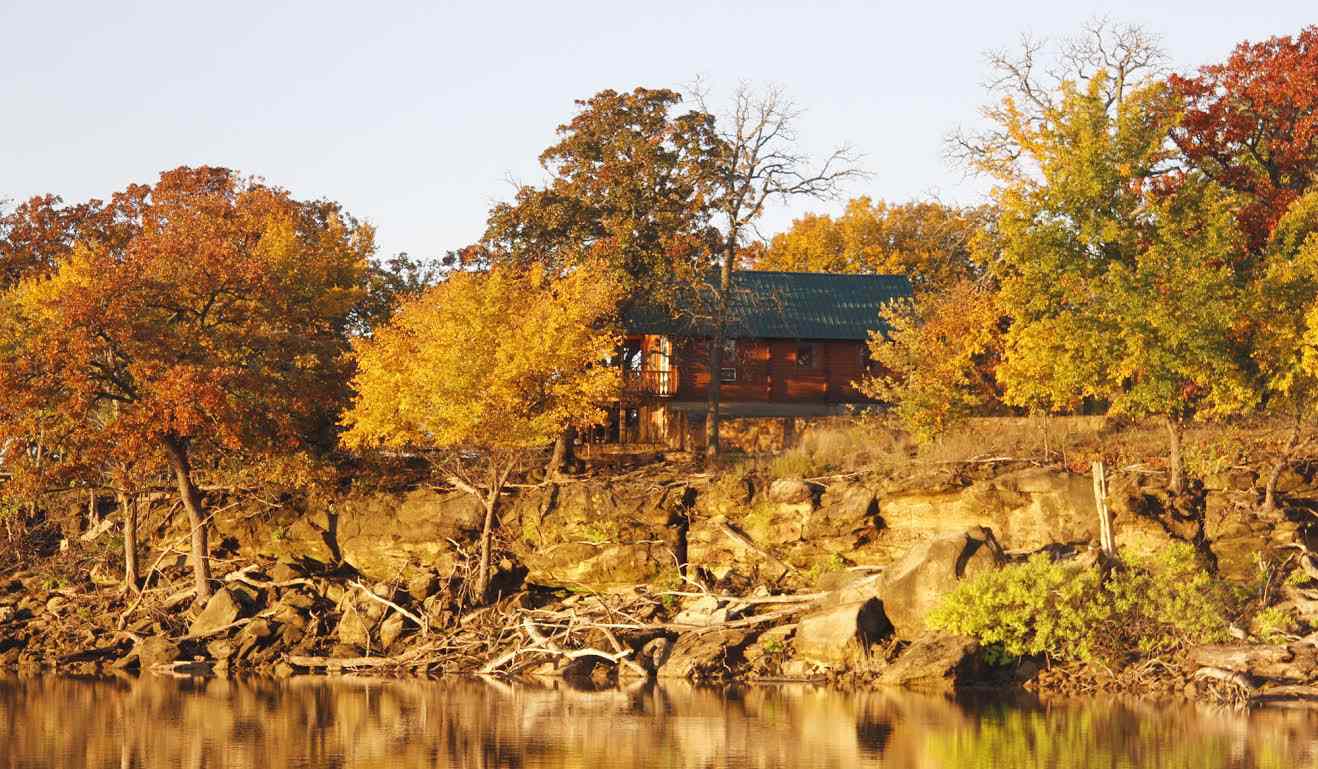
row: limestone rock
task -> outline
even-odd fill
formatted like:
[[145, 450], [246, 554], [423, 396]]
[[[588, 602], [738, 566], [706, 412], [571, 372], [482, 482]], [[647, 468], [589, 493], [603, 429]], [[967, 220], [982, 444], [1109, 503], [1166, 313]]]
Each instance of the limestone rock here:
[[598, 589], [653, 581], [674, 573], [682, 546], [682, 527], [695, 492], [676, 485], [655, 493], [652, 478], [633, 485], [621, 480], [561, 485], [532, 490], [518, 496], [505, 511], [502, 523], [505, 530], [517, 533], [511, 546], [520, 561], [528, 568], [527, 581], [548, 586], [579, 586], [584, 583]]
[[685, 679], [722, 678], [740, 661], [741, 651], [749, 640], [749, 632], [737, 628], [701, 633], [688, 633], [680, 636], [673, 646], [666, 661], [657, 671], [658, 677]]
[[386, 651], [390, 649], [404, 631], [404, 619], [400, 614], [394, 613], [382, 622], [379, 632], [380, 648]]
[[1035, 550], [1051, 544], [1084, 542], [1097, 538], [1097, 520], [1090, 477], [1047, 468], [1025, 468], [974, 482], [968, 486], [930, 489], [924, 482], [886, 494], [879, 501], [879, 512], [886, 530], [887, 545], [895, 556], [928, 537], [956, 533], [975, 526], [992, 528], [1004, 548], [1010, 550]]
[[636, 658], [637, 662], [645, 668], [648, 672], [653, 673], [660, 669], [667, 662], [673, 647], [673, 643], [671, 639], [664, 637], [657, 637], [644, 644]]
[[361, 612], [349, 607], [343, 614], [338, 625], [336, 633], [340, 645], [366, 647], [370, 642], [370, 628]]
[[775, 479], [770, 485], [768, 491], [768, 499], [774, 502], [792, 504], [807, 502], [813, 498], [813, 492], [810, 486], [802, 480], [794, 478]]
[[203, 636], [231, 624], [241, 617], [247, 605], [251, 603], [250, 595], [231, 586], [216, 591], [208, 601], [204, 609], [191, 624], [189, 634], [193, 636]]
[[148, 671], [157, 665], [167, 665], [179, 659], [181, 655], [178, 645], [163, 636], [152, 636], [141, 639], [135, 646], [132, 653], [138, 657], [140, 670]]
[[961, 636], [941, 635], [926, 635], [917, 640], [880, 675], [879, 683], [929, 691], [947, 691], [973, 683], [982, 672], [982, 665], [978, 656], [979, 645], [975, 640]]
[[857, 660], [867, 652], [869, 645], [891, 635], [892, 627], [884, 613], [883, 604], [875, 598], [820, 609], [801, 618], [796, 628], [794, 645], [797, 657], [825, 663], [843, 663]]
[[943, 536], [913, 548], [905, 557], [886, 571], [877, 589], [885, 613], [900, 637], [913, 638], [920, 636], [926, 630], [925, 617], [964, 578], [1000, 567], [1005, 559], [991, 529], [980, 527], [962, 533]]

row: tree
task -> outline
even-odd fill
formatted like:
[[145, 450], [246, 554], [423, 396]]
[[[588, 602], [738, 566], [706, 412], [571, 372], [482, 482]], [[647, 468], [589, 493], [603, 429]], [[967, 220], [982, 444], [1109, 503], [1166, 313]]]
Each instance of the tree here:
[[[709, 347], [709, 379], [706, 424], [706, 456], [713, 457], [719, 455], [720, 409], [720, 376], [722, 351], [733, 302], [733, 274], [746, 245], [770, 199], [814, 198], [825, 199], [835, 197], [846, 182], [863, 174], [856, 165], [859, 156], [848, 146], [838, 147], [816, 166], [797, 147], [797, 128], [802, 112], [775, 87], [758, 92], [743, 84], [734, 93], [729, 111], [714, 123], [716, 142], [700, 160], [700, 173], [709, 198], [704, 202], [719, 233], [714, 250], [718, 266], [717, 279], [710, 285], [697, 287], [693, 296], [704, 299], [701, 313], [708, 315], [713, 332]], [[697, 87], [694, 96], [701, 113], [711, 115], [707, 94]]]
[[441, 280], [445, 269], [453, 266], [459, 258], [454, 254], [449, 254], [441, 261], [415, 259], [404, 251], [382, 261], [372, 260], [369, 265], [365, 292], [357, 307], [353, 311], [350, 321], [352, 334], [356, 336], [369, 335], [374, 329], [386, 324], [401, 302], [418, 295]]
[[998, 179], [996, 240], [1001, 250], [991, 269], [1001, 285], [999, 306], [1008, 320], [1004, 358], [997, 372], [1009, 405], [1071, 412], [1089, 403], [1106, 403], [1116, 413], [1163, 417], [1168, 427], [1172, 489], [1181, 490], [1180, 436], [1185, 418], [1226, 413], [1252, 402], [1237, 334], [1240, 276], [1233, 271], [1243, 247], [1234, 225], [1235, 199], [1201, 176], [1176, 169], [1167, 139], [1177, 113], [1175, 97], [1158, 79], [1161, 54], [1141, 31], [1095, 25], [1086, 37], [1063, 46], [1058, 59], [1063, 73], [1051, 81], [1037, 77], [1039, 46], [1028, 43], [1020, 58], [997, 57], [1001, 101], [986, 111], [996, 128], [978, 137], [954, 137], [955, 151], [973, 167]]
[[618, 398], [619, 369], [603, 364], [616, 350], [620, 338], [609, 322], [619, 301], [620, 287], [607, 270], [577, 269], [555, 279], [539, 266], [521, 269], [505, 265], [485, 273], [459, 272], [402, 306], [389, 324], [354, 344], [358, 370], [353, 382], [357, 397], [344, 419], [343, 443], [352, 448], [417, 447], [440, 450], [448, 482], [479, 499], [485, 511], [474, 594], [483, 598], [488, 588], [491, 544], [499, 500], [510, 478], [523, 463], [571, 425], [593, 425], [604, 418], [603, 405]]
[[[543, 187], [521, 185], [513, 201], [492, 208], [481, 246], [463, 254], [468, 265], [507, 265], [522, 269], [535, 265], [557, 275], [592, 265], [606, 265], [622, 282], [619, 313], [638, 303], [677, 309], [683, 286], [705, 272], [714, 236], [705, 202], [709, 194], [698, 170], [715, 146], [711, 116], [696, 111], [674, 114], [683, 97], [673, 90], [637, 88], [630, 92], [602, 91], [578, 103], [579, 112], [558, 130], [559, 141], [542, 152], [539, 160], [550, 177]], [[548, 471], [555, 476], [569, 461], [575, 429], [569, 425], [557, 439]]]
[[901, 204], [891, 204], [861, 196], [848, 202], [841, 216], [808, 214], [794, 221], [789, 231], [774, 236], [765, 255], [754, 263], [755, 269], [908, 275], [917, 294], [940, 291], [964, 279], [973, 279], [983, 272], [972, 255], [975, 236], [992, 221], [989, 208], [959, 208], [932, 201], [917, 201]]
[[698, 166], [713, 150], [712, 117], [697, 111], [673, 114], [683, 97], [673, 90], [637, 88], [626, 94], [607, 89], [576, 103], [580, 109], [568, 123], [558, 127], [559, 141], [541, 153], [540, 162], [550, 177], [544, 187], [521, 185], [513, 201], [492, 208], [483, 240], [483, 257], [493, 264], [508, 264], [524, 268], [537, 264], [554, 275], [589, 265], [606, 265], [623, 283], [619, 301], [667, 299], [675, 286], [708, 264], [708, 246], [711, 236], [705, 204], [708, 192]]
[[124, 462], [164, 455], [191, 523], [195, 591], [199, 600], [209, 596], [208, 518], [195, 477], [197, 459], [236, 453], [283, 455], [312, 447], [329, 416], [346, 400], [349, 316], [362, 297], [374, 233], [326, 201], [298, 202], [282, 190], [240, 178], [227, 168], [199, 167], [166, 171], [154, 186], [134, 186], [117, 196], [114, 236], [82, 231], [69, 254], [58, 259], [52, 274], [27, 276], [3, 295], [12, 323], [5, 325], [0, 372], [0, 439], [30, 440], [34, 421], [46, 420], [95, 437], [96, 444]]
[[1247, 195], [1248, 202], [1241, 211], [1241, 225], [1249, 237], [1250, 253], [1259, 253], [1267, 245], [1271, 230], [1289, 206], [1318, 180], [1318, 26], [1309, 26], [1294, 37], [1280, 35], [1260, 43], [1241, 42], [1224, 63], [1204, 66], [1193, 76], [1173, 75], [1169, 81], [1184, 103], [1184, 116], [1171, 135], [1187, 160], [1195, 168], [1228, 189]]
[[1318, 415], [1318, 191], [1313, 191], [1295, 200], [1275, 226], [1260, 270], [1249, 296], [1249, 312], [1254, 321], [1253, 358], [1263, 386], [1263, 405], [1268, 412], [1283, 417], [1288, 425], [1287, 434], [1265, 483], [1262, 508], [1269, 512], [1276, 509], [1277, 486], [1282, 473], [1289, 467], [1299, 452], [1314, 441], [1314, 423]]
[[992, 373], [1001, 348], [999, 318], [994, 292], [988, 287], [964, 279], [941, 291], [927, 294], [919, 301], [906, 300], [885, 307], [882, 313], [888, 333], [872, 332], [868, 346], [877, 370], [855, 384], [864, 395], [889, 403], [894, 414], [920, 442], [927, 442], [960, 419], [974, 414], [1000, 398]]

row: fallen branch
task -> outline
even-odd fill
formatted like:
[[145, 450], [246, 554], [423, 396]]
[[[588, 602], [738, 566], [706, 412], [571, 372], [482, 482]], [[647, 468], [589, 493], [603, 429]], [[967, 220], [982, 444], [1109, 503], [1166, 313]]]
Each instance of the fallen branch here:
[[1216, 680], [1231, 684], [1243, 690], [1247, 694], [1252, 696], [1257, 688], [1250, 677], [1242, 673], [1226, 669], [1211, 667], [1203, 667], [1196, 671], [1193, 677], [1200, 680]]
[[240, 619], [221, 627], [216, 628], [200, 633], [190, 633], [179, 638], [178, 641], [197, 640], [213, 636], [235, 628], [243, 626], [256, 620], [266, 618], [272, 616], [278, 612], [274, 609], [270, 609], [251, 617]]
[[716, 518], [713, 522], [718, 530], [730, 539], [755, 553], [766, 560], [792, 574], [798, 574], [797, 570], [754, 542], [750, 537], [732, 527], [725, 519]]
[[827, 591], [786, 595], [766, 596], [752, 596], [742, 597], [716, 594], [685, 591], [662, 591], [658, 595], [682, 597], [713, 597], [721, 602], [736, 603], [748, 606], [754, 605], [775, 604], [812, 603], [833, 594]]
[[401, 615], [412, 621], [421, 629], [423, 636], [428, 636], [430, 632], [428, 621], [423, 619], [401, 607], [395, 603], [377, 595], [355, 579], [350, 583], [365, 593], [369, 598], [395, 610]]
[[413, 660], [403, 658], [385, 657], [368, 657], [344, 658], [290, 655], [285, 659], [292, 665], [307, 668], [364, 667], [402, 667], [411, 664]]

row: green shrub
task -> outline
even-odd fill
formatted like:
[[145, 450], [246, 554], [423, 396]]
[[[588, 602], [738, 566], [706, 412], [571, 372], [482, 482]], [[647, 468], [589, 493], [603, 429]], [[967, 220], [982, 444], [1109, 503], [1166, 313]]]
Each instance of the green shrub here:
[[1170, 653], [1188, 644], [1212, 642], [1226, 637], [1225, 601], [1222, 589], [1205, 571], [1191, 545], [1174, 545], [1149, 558], [1133, 558], [1102, 580], [1097, 570], [1054, 561], [1039, 553], [1023, 563], [978, 575], [960, 584], [928, 618], [932, 627], [974, 637], [986, 648], [990, 662], [1002, 664], [1023, 656], [1041, 654], [1058, 661], [1100, 661], [1119, 664], [1131, 659]]
[[1251, 623], [1251, 628], [1256, 636], [1261, 640], [1269, 644], [1285, 643], [1293, 639], [1299, 629], [1299, 624], [1292, 612], [1287, 608], [1279, 606], [1272, 606], [1260, 610], [1254, 617]]

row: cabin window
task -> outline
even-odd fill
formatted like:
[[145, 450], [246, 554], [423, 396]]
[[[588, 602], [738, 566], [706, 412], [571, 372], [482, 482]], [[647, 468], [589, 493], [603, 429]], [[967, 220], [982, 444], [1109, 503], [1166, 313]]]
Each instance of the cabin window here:
[[725, 339], [723, 342], [722, 353], [721, 357], [724, 362], [735, 364], [737, 356], [737, 345], [735, 339]]
[[811, 344], [803, 344], [798, 346], [796, 356], [796, 363], [799, 368], [811, 369], [815, 368], [816, 362], [815, 349], [815, 345]]

